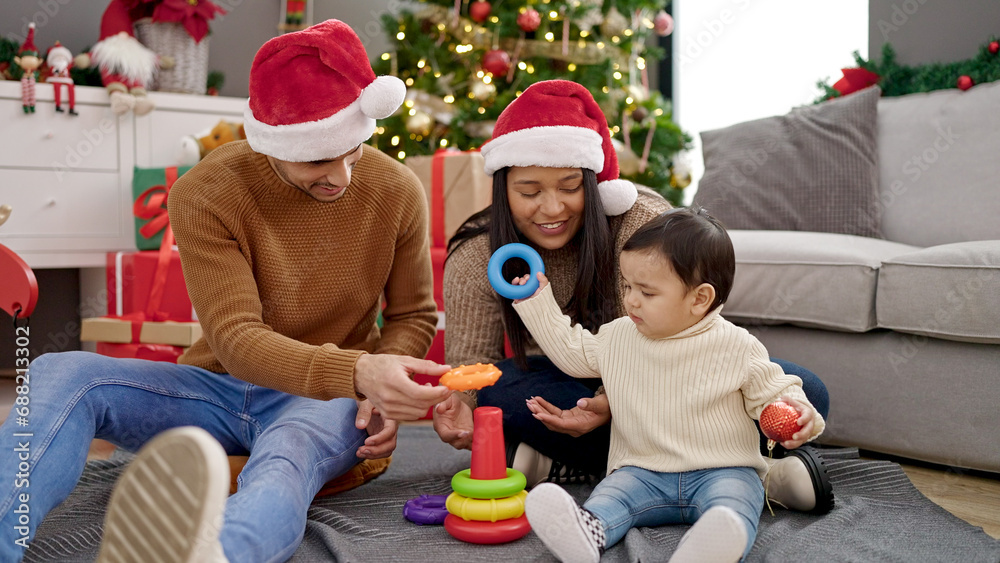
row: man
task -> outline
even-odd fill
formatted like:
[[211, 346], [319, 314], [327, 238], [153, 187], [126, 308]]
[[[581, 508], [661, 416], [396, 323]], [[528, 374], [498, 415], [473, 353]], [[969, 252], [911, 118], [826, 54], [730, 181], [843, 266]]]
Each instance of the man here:
[[[442, 375], [448, 367], [422, 360], [435, 331], [436, 318], [428, 244], [426, 200], [416, 177], [403, 166], [363, 143], [373, 134], [376, 118], [385, 118], [400, 106], [406, 90], [397, 78], [375, 77], [359, 39], [344, 23], [333, 20], [270, 40], [256, 55], [250, 74], [250, 96], [245, 114], [246, 141], [222, 146], [177, 181], [170, 194], [169, 209], [191, 298], [205, 333], [180, 359], [179, 364], [114, 359], [78, 352], [41, 356], [32, 365], [30, 481], [0, 498], [4, 534], [18, 525], [18, 495], [30, 495], [30, 518], [24, 535], [32, 535], [43, 516], [71, 492], [83, 468], [91, 439], [97, 436], [134, 451], [162, 432], [130, 465], [111, 498], [100, 556], [101, 561], [153, 561], [165, 554], [169, 561], [275, 561], [289, 559], [304, 535], [307, 507], [323, 485], [363, 460], [388, 457], [394, 447], [398, 420], [414, 420], [451, 394], [446, 387], [419, 386], [408, 377], [415, 372]], [[224, 453], [250, 455], [239, 479], [239, 491], [227, 499], [229, 473]], [[0, 445], [7, 453], [18, 447], [11, 435], [22, 430], [10, 419], [3, 426]], [[24, 549], [10, 540], [0, 542], [0, 561], [22, 558]], [[0, 458], [0, 472], [9, 477], [18, 472], [16, 455]], [[385, 321], [381, 330], [375, 322], [380, 310]]]

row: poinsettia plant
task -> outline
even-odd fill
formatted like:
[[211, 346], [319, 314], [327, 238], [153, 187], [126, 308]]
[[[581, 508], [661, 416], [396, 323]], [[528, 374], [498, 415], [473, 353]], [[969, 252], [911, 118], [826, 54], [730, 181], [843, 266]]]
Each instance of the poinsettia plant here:
[[216, 14], [225, 14], [226, 12], [209, 0], [126, 0], [130, 16], [133, 21], [146, 17], [151, 18], [155, 22], [180, 23], [196, 42], [200, 42], [209, 32], [209, 21], [213, 19]]

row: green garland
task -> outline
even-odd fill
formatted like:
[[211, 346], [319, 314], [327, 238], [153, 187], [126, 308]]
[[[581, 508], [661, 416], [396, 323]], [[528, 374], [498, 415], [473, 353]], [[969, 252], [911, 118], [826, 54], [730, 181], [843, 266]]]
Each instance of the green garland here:
[[[636, 32], [604, 34], [615, 26], [603, 26], [601, 20], [589, 30], [576, 26], [585, 13], [605, 21], [613, 5], [627, 23], [638, 9], [645, 24], [664, 6], [668, 0], [617, 0], [602, 7], [601, 2], [573, 0], [492, 0], [490, 18], [478, 24], [469, 19], [468, 0], [463, 0], [459, 26], [454, 27], [454, 0], [425, 0], [413, 11], [402, 11], [398, 17], [384, 15], [381, 23], [395, 52], [382, 54], [371, 53], [376, 74], [394, 74], [405, 81], [409, 90], [428, 94], [451, 119], [415, 119], [416, 113], [434, 114], [433, 108], [423, 107], [418, 103], [405, 106], [402, 111], [383, 121], [373, 141], [380, 150], [401, 159], [409, 155], [428, 155], [443, 147], [473, 150], [490, 138], [478, 124], [494, 122], [519, 93], [535, 82], [553, 79], [571, 80], [587, 86], [604, 111], [615, 136], [621, 141], [627, 118], [630, 143], [634, 153], [641, 155], [650, 129], [655, 125], [646, 170], [623, 177], [655, 189], [676, 205], [681, 203], [688, 179], [673, 176], [673, 156], [679, 151], [690, 147], [691, 138], [672, 121], [671, 104], [656, 92], [641, 100], [629, 88], [629, 56], [634, 48], [648, 67], [664, 55], [663, 50], [646, 42], [653, 30], [642, 24]], [[507, 76], [479, 76], [484, 55], [496, 46], [513, 57], [523, 33], [516, 23], [521, 10], [531, 7], [541, 14], [539, 29], [524, 35], [521, 53], [508, 83]], [[569, 54], [562, 54], [562, 37], [566, 18], [570, 23]]]
[[[911, 66], [901, 65], [896, 61], [896, 52], [889, 43], [883, 45], [881, 61], [864, 60], [856, 50], [853, 55], [857, 65], [880, 76], [878, 83], [883, 92], [883, 96], [899, 96], [914, 93], [956, 88], [960, 76], [969, 76], [975, 85], [1000, 80], [1000, 53], [990, 53], [989, 43], [998, 40], [994, 37], [981, 46], [977, 55], [967, 60], [950, 63], [938, 63]], [[816, 102], [840, 96], [840, 93], [825, 81], [818, 81], [817, 86], [823, 90], [823, 94]]]

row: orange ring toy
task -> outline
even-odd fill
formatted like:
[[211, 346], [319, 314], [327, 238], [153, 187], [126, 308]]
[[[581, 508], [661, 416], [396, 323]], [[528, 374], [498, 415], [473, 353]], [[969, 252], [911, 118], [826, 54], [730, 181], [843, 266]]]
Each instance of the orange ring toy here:
[[477, 390], [495, 383], [501, 375], [501, 371], [497, 367], [492, 364], [487, 364], [477, 363], [473, 365], [462, 365], [449, 371], [442, 375], [439, 382], [443, 385], [453, 390], [462, 391], [475, 389]]

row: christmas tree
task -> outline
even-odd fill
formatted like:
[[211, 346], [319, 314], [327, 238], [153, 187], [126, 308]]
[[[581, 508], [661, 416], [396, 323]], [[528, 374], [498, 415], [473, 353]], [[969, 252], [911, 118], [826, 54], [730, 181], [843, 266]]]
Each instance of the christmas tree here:
[[674, 167], [674, 156], [689, 145], [691, 139], [673, 121], [670, 101], [649, 87], [647, 68], [663, 56], [663, 50], [649, 43], [653, 34], [670, 35], [674, 22], [664, 10], [668, 0], [422, 0], [414, 10], [383, 16], [383, 27], [396, 48], [373, 61], [376, 73], [398, 75], [408, 85], [407, 99], [401, 111], [381, 124], [374, 139], [379, 149], [402, 160], [409, 155], [427, 155], [441, 148], [476, 149], [490, 138], [495, 121], [503, 109], [528, 86], [540, 80], [565, 79], [587, 86], [604, 111], [618, 150], [621, 176], [654, 189], [679, 206], [683, 188], [691, 181], [688, 173]]

